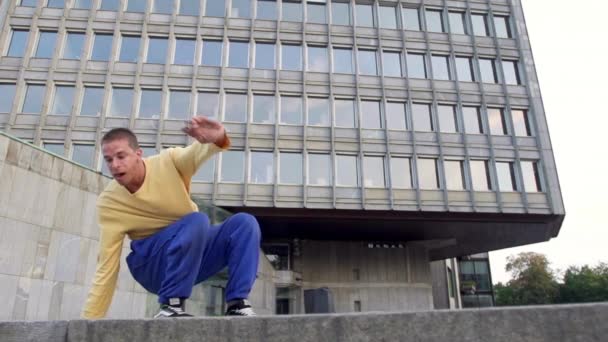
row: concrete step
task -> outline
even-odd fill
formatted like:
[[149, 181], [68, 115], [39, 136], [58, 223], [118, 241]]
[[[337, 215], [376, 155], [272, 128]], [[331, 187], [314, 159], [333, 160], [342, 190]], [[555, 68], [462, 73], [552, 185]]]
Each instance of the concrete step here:
[[296, 341], [300, 342], [337, 341], [414, 341], [418, 342], [487, 341], [502, 342], [527, 341], [542, 342], [569, 341], [608, 341], [608, 303], [589, 304], [458, 310], [453, 312], [448, 310], [406, 313], [384, 313], [376, 312], [349, 314], [241, 317], [124, 320], [16, 322], [0, 322], [0, 342], [43, 341], [58, 342], [75, 341], [149, 342], [164, 341], [248, 341], [281, 342]]

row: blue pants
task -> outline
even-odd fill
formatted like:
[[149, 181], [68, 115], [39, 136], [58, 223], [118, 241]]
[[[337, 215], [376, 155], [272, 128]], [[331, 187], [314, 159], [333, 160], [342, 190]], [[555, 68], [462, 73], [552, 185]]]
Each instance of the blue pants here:
[[132, 251], [127, 258], [127, 263], [134, 278], [147, 290], [158, 295], [160, 303], [168, 304], [170, 298], [190, 298], [193, 286], [209, 278], [228, 266], [229, 277], [226, 289], [226, 301], [247, 298], [256, 278], [258, 263], [260, 240], [260, 232], [258, 223], [252, 215], [241, 213], [235, 214], [219, 225], [210, 225], [208, 217], [203, 213], [195, 212], [183, 217], [152, 236], [131, 242]]

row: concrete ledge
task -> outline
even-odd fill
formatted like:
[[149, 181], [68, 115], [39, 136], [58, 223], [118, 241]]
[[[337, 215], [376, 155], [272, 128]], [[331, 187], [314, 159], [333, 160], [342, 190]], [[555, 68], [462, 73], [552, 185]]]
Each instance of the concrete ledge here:
[[485, 309], [481, 310], [435, 311], [411, 313], [363, 313], [359, 314], [271, 316], [248, 318], [208, 318], [145, 320], [52, 321], [44, 322], [0, 322], [0, 339], [4, 342], [29, 341], [111, 341], [115, 342], [197, 341], [399, 341], [435, 342], [444, 341], [492, 341], [496, 342], [533, 341], [538, 342], [571, 341], [606, 341], [608, 334], [608, 302], [593, 304], [525, 307]]

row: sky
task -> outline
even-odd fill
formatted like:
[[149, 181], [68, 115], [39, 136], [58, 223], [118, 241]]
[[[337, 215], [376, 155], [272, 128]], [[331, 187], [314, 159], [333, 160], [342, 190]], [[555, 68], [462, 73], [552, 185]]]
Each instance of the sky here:
[[506, 258], [517, 253], [531, 251], [545, 254], [554, 269], [563, 271], [570, 265], [597, 265], [600, 261], [608, 262], [608, 226], [605, 214], [608, 210], [608, 164], [607, 160], [608, 136], [608, 25], [608, 0], [522, 0], [523, 6], [550, 134], [566, 211], [566, 216], [558, 237], [546, 242], [491, 252], [490, 257], [493, 282], [507, 282], [511, 275], [505, 271]]

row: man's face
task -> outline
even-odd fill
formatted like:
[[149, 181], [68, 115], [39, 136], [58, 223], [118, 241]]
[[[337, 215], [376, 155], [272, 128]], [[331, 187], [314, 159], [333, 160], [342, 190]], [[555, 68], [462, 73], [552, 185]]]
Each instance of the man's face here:
[[142, 150], [138, 148], [135, 150], [130, 146], [127, 139], [117, 139], [103, 143], [102, 148], [103, 156], [110, 172], [116, 181], [122, 186], [126, 186], [136, 179], [139, 166], [141, 162]]

